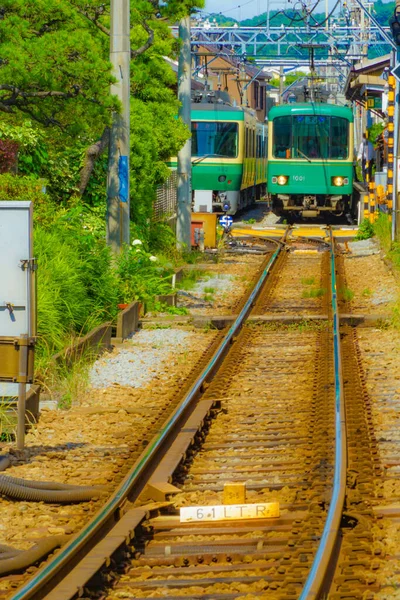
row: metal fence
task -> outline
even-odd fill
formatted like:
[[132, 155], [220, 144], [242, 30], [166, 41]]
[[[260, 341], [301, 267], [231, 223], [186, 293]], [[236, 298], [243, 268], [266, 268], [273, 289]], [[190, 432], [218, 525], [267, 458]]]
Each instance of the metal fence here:
[[162, 221], [167, 221], [173, 227], [176, 220], [177, 202], [177, 171], [172, 171], [170, 176], [164, 184], [157, 187], [156, 198], [153, 208], [153, 221], [157, 222]]

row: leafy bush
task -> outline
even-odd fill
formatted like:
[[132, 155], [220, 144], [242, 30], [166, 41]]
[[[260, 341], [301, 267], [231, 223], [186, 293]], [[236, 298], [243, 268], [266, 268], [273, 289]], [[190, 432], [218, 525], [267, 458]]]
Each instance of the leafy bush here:
[[117, 270], [119, 281], [120, 296], [122, 302], [129, 302], [133, 300], [138, 300], [144, 303], [148, 303], [155, 295], [164, 295], [172, 292], [171, 281], [171, 276], [173, 271], [171, 263], [171, 269], [165, 269], [160, 263], [159, 259], [145, 250], [140, 240], [134, 240], [131, 247], [125, 247], [117, 260]]

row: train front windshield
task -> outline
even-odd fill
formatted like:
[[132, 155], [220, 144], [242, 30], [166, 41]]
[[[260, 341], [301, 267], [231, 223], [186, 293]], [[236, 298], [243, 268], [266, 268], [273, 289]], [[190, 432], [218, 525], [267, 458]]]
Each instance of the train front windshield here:
[[192, 122], [192, 156], [196, 157], [211, 156], [230, 158], [236, 158], [238, 153], [238, 124], [231, 122], [202, 122]]
[[343, 160], [348, 159], [349, 153], [349, 122], [345, 119], [340, 117], [319, 115], [297, 115], [293, 116], [284, 116], [275, 118], [273, 122], [273, 157], [290, 159], [294, 158], [311, 160], [312, 159], [320, 159]]

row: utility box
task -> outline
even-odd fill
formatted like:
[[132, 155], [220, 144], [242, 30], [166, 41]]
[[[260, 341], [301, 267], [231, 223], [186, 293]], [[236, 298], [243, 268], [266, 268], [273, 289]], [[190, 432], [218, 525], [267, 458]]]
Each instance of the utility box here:
[[[32, 383], [33, 375], [33, 355], [34, 337], [36, 333], [36, 301], [34, 275], [35, 267], [33, 256], [32, 213], [32, 202], [0, 201], [0, 279], [1, 283], [0, 296], [0, 396], [13, 396], [18, 394], [18, 383]], [[24, 348], [26, 372], [21, 373], [20, 356]]]
[[199, 233], [202, 228], [203, 230], [203, 221], [195, 220], [193, 220], [194, 215], [192, 213], [191, 230], [191, 246], [196, 248], [199, 244]]
[[191, 238], [192, 246], [198, 245], [195, 242], [195, 230], [196, 228], [204, 230], [204, 246], [207, 248], [216, 248], [216, 241], [217, 237], [216, 234], [218, 213], [197, 212], [192, 214], [191, 229]]

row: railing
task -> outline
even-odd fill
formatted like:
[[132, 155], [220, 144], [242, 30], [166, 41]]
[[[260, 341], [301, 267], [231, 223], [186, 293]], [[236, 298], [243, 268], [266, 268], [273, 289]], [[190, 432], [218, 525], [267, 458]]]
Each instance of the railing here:
[[177, 199], [177, 171], [172, 171], [170, 176], [165, 183], [157, 187], [156, 198], [153, 207], [153, 216], [152, 218], [154, 222], [167, 221], [173, 226], [176, 219]]

